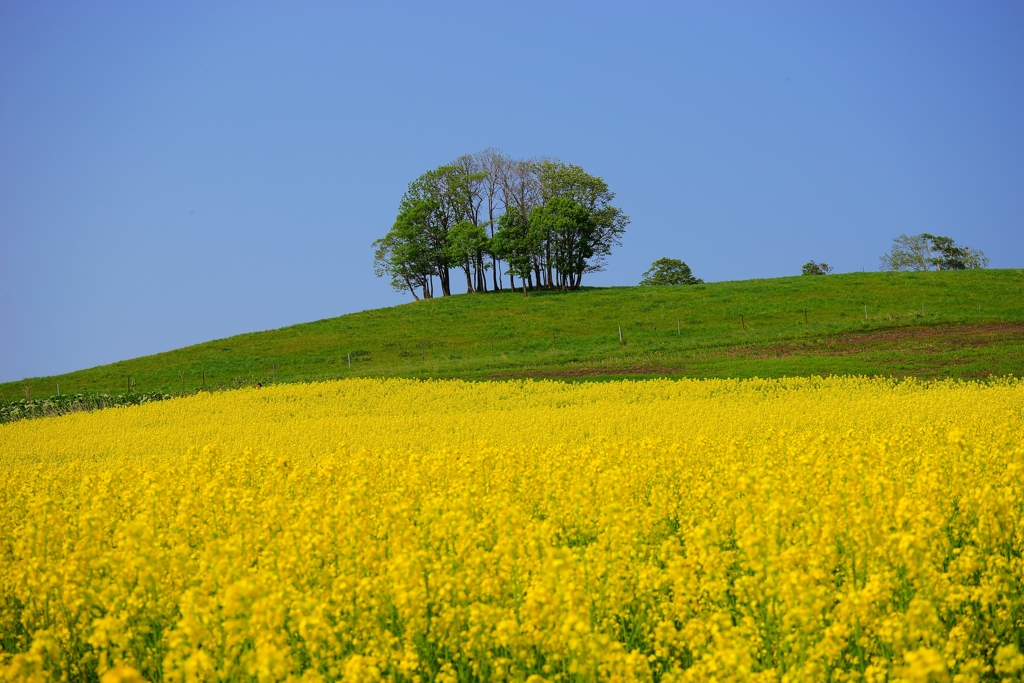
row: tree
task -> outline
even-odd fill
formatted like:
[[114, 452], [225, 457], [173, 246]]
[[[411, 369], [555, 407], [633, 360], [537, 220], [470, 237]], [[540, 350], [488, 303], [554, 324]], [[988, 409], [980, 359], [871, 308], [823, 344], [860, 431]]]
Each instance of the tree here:
[[[463, 155], [450, 164], [462, 172], [456, 176], [461, 187], [457, 197], [464, 203], [461, 209], [462, 220], [471, 224], [476, 229], [483, 231], [488, 223], [481, 220], [481, 210], [490, 190], [488, 180], [489, 174], [478, 155]], [[485, 276], [484, 253], [486, 240], [479, 243], [478, 251], [468, 255], [468, 263], [472, 272], [469, 277], [471, 284], [469, 291], [487, 291]]]
[[[578, 166], [550, 160], [544, 160], [538, 163], [538, 176], [540, 181], [542, 202], [546, 204], [556, 197], [567, 197], [582, 207], [589, 213], [593, 229], [591, 242], [592, 254], [587, 257], [582, 273], [603, 271], [605, 259], [611, 254], [612, 247], [621, 246], [621, 239], [630, 220], [620, 209], [611, 205], [616, 193], [610, 191], [603, 178], [591, 175]], [[544, 252], [549, 264], [556, 255]], [[550, 267], [548, 273], [548, 287], [552, 286]]]
[[[392, 288], [396, 291], [401, 292], [408, 288], [415, 300], [420, 300], [415, 288], [423, 285], [423, 281], [419, 278], [414, 266], [401, 255], [404, 246], [393, 232], [389, 231], [384, 237], [374, 241], [372, 245], [374, 249], [374, 272], [377, 277], [389, 276]], [[424, 298], [427, 298], [427, 290], [424, 285]]]
[[[443, 296], [451, 295], [450, 268], [464, 265], [460, 251], [452, 249], [450, 233], [459, 223], [468, 222], [477, 227], [473, 219], [473, 210], [479, 211], [479, 202], [473, 198], [473, 184], [479, 176], [457, 165], [444, 165], [422, 175], [410, 183], [399, 205], [398, 216], [387, 236], [375, 242], [375, 270], [379, 276], [390, 275], [393, 283], [405, 283], [407, 279], [424, 278], [423, 287], [425, 299], [433, 296], [433, 276], [439, 279]], [[474, 257], [466, 266], [482, 266], [482, 257]]]
[[460, 169], [453, 166], [441, 166], [434, 170], [426, 172], [410, 183], [399, 205], [399, 220], [406, 216], [415, 217], [418, 221], [415, 227], [421, 236], [418, 241], [426, 253], [422, 256], [432, 264], [432, 276], [438, 276], [443, 297], [451, 294], [449, 269], [455, 265], [451, 260], [448, 233], [462, 218], [462, 209], [466, 203], [457, 194], [466, 187], [459, 181]]
[[[497, 226], [497, 212], [503, 200], [502, 189], [502, 179], [505, 174], [505, 168], [512, 162], [499, 150], [495, 148], [488, 148], [472, 156], [477, 166], [484, 174], [482, 193], [486, 200], [489, 233], [490, 239], [494, 237]], [[503, 280], [501, 276], [499, 259], [492, 249], [490, 253], [493, 288], [497, 290], [503, 289]]]
[[508, 264], [508, 273], [521, 278], [523, 295], [527, 297], [527, 283], [533, 264], [533, 256], [537, 247], [538, 235], [536, 231], [531, 232], [530, 222], [517, 206], [511, 204], [498, 219], [499, 226], [492, 241], [492, 250]]
[[932, 255], [931, 244], [927, 234], [910, 236], [903, 234], [893, 240], [894, 244], [889, 253], [881, 257], [882, 269], [891, 271], [908, 270], [929, 270], [932, 266], [931, 261]]
[[591, 212], [567, 196], [557, 196], [531, 212], [530, 219], [531, 230], [535, 231], [546, 248], [546, 271], [550, 287], [556, 280], [561, 290], [578, 289], [589, 260], [594, 254], [595, 226]]
[[432, 255], [428, 244], [430, 228], [429, 223], [433, 208], [430, 202], [421, 200], [408, 203], [399, 214], [390, 231], [383, 237], [374, 242], [374, 271], [379, 278], [386, 275], [391, 278], [391, 286], [397, 291], [409, 290], [417, 300], [416, 288], [422, 288], [423, 298], [431, 298], [433, 294], [432, 277], [436, 272], [436, 262]]
[[482, 274], [484, 267], [480, 256], [488, 246], [489, 241], [483, 227], [474, 224], [469, 220], [463, 220], [449, 230], [448, 254], [452, 262], [458, 264], [465, 272], [467, 283], [467, 293], [474, 293], [473, 275], [476, 274], [476, 282], [477, 286], [485, 285], [486, 281]]
[[969, 247], [956, 245], [955, 241], [949, 237], [933, 236], [925, 234], [931, 238], [934, 249], [939, 253], [933, 260], [939, 270], [955, 270], [978, 269], [988, 267], [989, 259], [980, 251]]
[[654, 262], [648, 270], [643, 273], [640, 285], [683, 285], [702, 284], [704, 280], [694, 277], [690, 268], [686, 263], [680, 260], [668, 258], [661, 258]]
[[[514, 207], [520, 215], [519, 220], [525, 220], [528, 227], [528, 218], [533, 209], [542, 203], [541, 183], [538, 174], [539, 162], [527, 160], [506, 160], [495, 168], [498, 175], [496, 181], [500, 187], [502, 204], [506, 212]], [[530, 253], [529, 257], [533, 267], [524, 271], [519, 269], [508, 269], [512, 279], [511, 286], [515, 287], [514, 276], [518, 275], [526, 280], [525, 286], [533, 286], [533, 273], [536, 273], [538, 288], [540, 284], [540, 265], [539, 254], [535, 251]]]
[[802, 267], [802, 275], [825, 275], [829, 274], [833, 271], [832, 267], [825, 263], [817, 263], [812, 260], [805, 263]]
[[984, 268], [988, 266], [989, 260], [982, 251], [956, 244], [952, 238], [924, 233], [911, 236], [903, 234], [893, 240], [894, 244], [889, 253], [880, 257], [882, 270], [897, 271], [911, 270], [915, 271], [940, 270], [958, 270]]

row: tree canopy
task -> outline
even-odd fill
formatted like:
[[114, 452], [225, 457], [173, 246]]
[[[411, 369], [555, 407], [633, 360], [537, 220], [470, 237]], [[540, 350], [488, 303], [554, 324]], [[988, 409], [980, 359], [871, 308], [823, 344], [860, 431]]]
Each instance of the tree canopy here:
[[989, 260], [982, 251], [965, 246], [957, 245], [952, 238], [924, 233], [911, 236], [903, 234], [894, 239], [890, 252], [880, 257], [882, 270], [896, 271], [907, 270], [919, 271], [934, 270], [959, 270], [983, 268], [987, 267]]
[[511, 288], [516, 288], [515, 277], [520, 278], [524, 296], [529, 288], [579, 289], [584, 274], [600, 271], [613, 248], [619, 245], [630, 218], [611, 203], [615, 196], [604, 180], [576, 166], [549, 159], [517, 160], [504, 156], [499, 150], [489, 149], [474, 155], [466, 155], [426, 173], [411, 182], [399, 205], [398, 217], [386, 235], [373, 242], [376, 275], [389, 278], [396, 291], [409, 291], [416, 299], [433, 297], [435, 277], [442, 295], [451, 295], [450, 270], [461, 269], [466, 276], [467, 292], [488, 291], [487, 270], [491, 271], [491, 286], [501, 290], [507, 273]]
[[668, 258], [662, 258], [655, 261], [649, 269], [642, 274], [640, 285], [656, 285], [660, 286], [702, 284], [704, 280], [694, 277], [689, 266], [681, 260]]
[[833, 267], [824, 262], [820, 263], [810, 260], [802, 266], [802, 271], [801, 275], [826, 275], [832, 273]]

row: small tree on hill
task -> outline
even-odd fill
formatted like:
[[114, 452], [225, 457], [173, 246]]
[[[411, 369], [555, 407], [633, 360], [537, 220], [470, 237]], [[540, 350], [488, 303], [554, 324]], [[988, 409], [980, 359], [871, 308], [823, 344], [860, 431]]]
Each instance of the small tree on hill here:
[[956, 270], [986, 268], [989, 260], [982, 251], [968, 247], [957, 245], [952, 238], [922, 233], [917, 235], [910, 236], [903, 234], [893, 240], [894, 244], [890, 252], [880, 257], [882, 270], [896, 271]]
[[640, 285], [681, 285], [702, 284], [704, 280], [694, 277], [689, 266], [681, 260], [668, 258], [661, 258], [653, 263], [650, 269], [643, 273]]
[[805, 263], [802, 267], [802, 275], [825, 275], [829, 274], [833, 271], [832, 267], [825, 263], [817, 263], [812, 260]]

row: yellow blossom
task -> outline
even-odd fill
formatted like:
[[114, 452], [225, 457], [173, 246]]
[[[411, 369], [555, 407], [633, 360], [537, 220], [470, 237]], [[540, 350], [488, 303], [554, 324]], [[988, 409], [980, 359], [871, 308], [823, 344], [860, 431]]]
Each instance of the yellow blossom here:
[[0, 425], [0, 681], [516, 681], [1020, 681], [1024, 660], [1017, 646], [1024, 631], [1024, 382], [1008, 379], [979, 383], [810, 378], [779, 380], [652, 381], [585, 384], [538, 382], [475, 383], [357, 380], [243, 390]]

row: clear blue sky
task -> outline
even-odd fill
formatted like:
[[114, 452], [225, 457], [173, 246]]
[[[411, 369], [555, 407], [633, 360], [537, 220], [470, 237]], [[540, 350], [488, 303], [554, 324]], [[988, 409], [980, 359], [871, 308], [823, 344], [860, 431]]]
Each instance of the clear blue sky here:
[[388, 230], [407, 182], [457, 155], [495, 146], [514, 156], [552, 155], [606, 178], [632, 223], [606, 272], [583, 279], [586, 285], [629, 285], [659, 256], [682, 258], [706, 281], [794, 275], [808, 259], [828, 261], [839, 272], [878, 268], [878, 259], [898, 233], [934, 232], [986, 251], [994, 268], [1024, 266], [1024, 2], [579, 3], [58, 3], [0, 3], [0, 382], [73, 370], [244, 332], [272, 328], [407, 301], [372, 274], [370, 242]]

